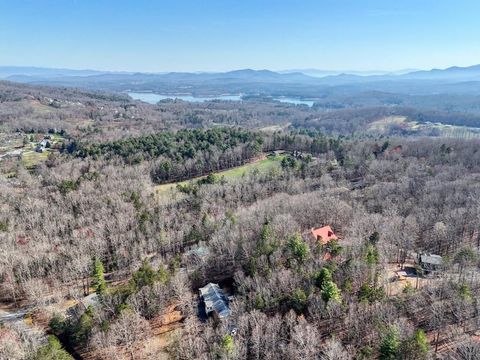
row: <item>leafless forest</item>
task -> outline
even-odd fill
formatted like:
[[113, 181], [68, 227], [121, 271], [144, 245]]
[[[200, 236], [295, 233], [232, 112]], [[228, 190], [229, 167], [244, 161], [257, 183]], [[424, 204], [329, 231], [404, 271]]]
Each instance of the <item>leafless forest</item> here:
[[[374, 108], [331, 110], [260, 101], [190, 103], [169, 100], [153, 106], [119, 95], [0, 83], [0, 131], [5, 134], [63, 133], [64, 145], [34, 167], [26, 169], [17, 158], [0, 160], [0, 320], [21, 313], [21, 321], [5, 321], [0, 327], [0, 359], [326, 359], [452, 359], [471, 360], [480, 358], [480, 235], [480, 140], [448, 137], [365, 132], [369, 124], [394, 115], [418, 121], [434, 115], [401, 108]], [[208, 283], [218, 283], [230, 296], [231, 315], [225, 319], [199, 316], [198, 289]], [[218, 171], [233, 168], [270, 156], [282, 159], [267, 169], [251, 169], [235, 176], [213, 175]], [[433, 254], [442, 259], [441, 269], [428, 275], [419, 262], [420, 254]], [[328, 225], [333, 229], [340, 239], [323, 244], [311, 235], [311, 229]], [[159, 191], [159, 184], [196, 178], [165, 191]]]

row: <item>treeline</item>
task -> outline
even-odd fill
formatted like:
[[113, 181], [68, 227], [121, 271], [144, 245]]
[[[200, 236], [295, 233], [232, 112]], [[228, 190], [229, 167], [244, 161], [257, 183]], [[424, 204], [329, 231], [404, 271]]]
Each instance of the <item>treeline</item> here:
[[[207, 358], [218, 352], [240, 359], [418, 359], [428, 359], [441, 352], [442, 345], [449, 342], [447, 359], [476, 359], [480, 353], [480, 347], [469, 337], [478, 327], [479, 304], [476, 300], [480, 291], [478, 239], [478, 202], [476, 198], [480, 190], [477, 184], [480, 158], [476, 149], [478, 142], [424, 140], [382, 145], [384, 150], [376, 156], [378, 145], [368, 142], [344, 141], [344, 166], [330, 171], [325, 166], [318, 175], [319, 163], [314, 161], [306, 169], [304, 183], [297, 172], [286, 190], [278, 179], [274, 181], [279, 191], [268, 196], [265, 189], [252, 205], [245, 205], [215, 231], [204, 239], [210, 255], [201, 260], [191, 278], [199, 286], [210, 281], [220, 282], [227, 277], [233, 277], [235, 283], [234, 322], [239, 330], [230, 345], [226, 346], [226, 325], [199, 327], [192, 318], [186, 324], [181, 339], [172, 350], [175, 359]], [[423, 251], [442, 255], [448, 261], [447, 270], [437, 279], [420, 279], [418, 284], [394, 281], [388, 268], [397, 270], [398, 254], [407, 254], [412, 267], [415, 254]], [[342, 240], [327, 245], [331, 258], [324, 258], [325, 250], [310, 234], [308, 228], [331, 224]], [[347, 180], [359, 176], [365, 178], [364, 187], [349, 192], [345, 187], [350, 185]], [[397, 286], [400, 293], [392, 295]]]
[[280, 150], [293, 153], [296, 158], [303, 159], [322, 154], [330, 154], [330, 159], [344, 162], [344, 152], [343, 141], [341, 137], [330, 137], [317, 130], [308, 130], [302, 129], [287, 133], [279, 131], [272, 134], [232, 128], [214, 128], [207, 130], [182, 130], [175, 133], [171, 132], [163, 132], [151, 135], [126, 139], [112, 142], [88, 145], [72, 144], [65, 149], [79, 157], [89, 157], [110, 159], [117, 156], [123, 159], [127, 164], [135, 164], [147, 160], [152, 160], [150, 175], [152, 180], [156, 183], [162, 183], [188, 179], [242, 165], [264, 152]]
[[480, 115], [462, 112], [451, 112], [429, 111], [424, 111], [422, 112], [414, 110], [409, 110], [411, 111], [405, 112], [410, 120], [419, 122], [420, 123], [440, 123], [449, 125], [462, 126], [472, 127], [476, 128], [480, 127]]
[[[81, 309], [71, 319], [53, 318], [50, 327], [76, 344], [97, 352], [97, 358], [132, 358], [121, 353], [126, 349], [138, 350], [138, 358], [155, 359], [161, 355], [142, 353], [144, 337], [168, 307], [178, 304], [185, 318], [178, 341], [168, 348], [173, 359], [208, 359], [218, 356], [243, 359], [369, 359], [374, 358], [427, 359], [447, 341], [451, 358], [466, 360], [462, 352], [480, 350], [470, 335], [478, 329], [480, 285], [478, 239], [480, 154], [477, 141], [434, 139], [390, 139], [390, 143], [376, 144], [372, 141], [331, 139], [315, 132], [297, 132], [265, 138], [290, 147], [297, 155], [316, 142], [322, 151], [309, 162], [300, 161], [262, 173], [252, 172], [239, 180], [198, 183], [198, 191], [184, 192], [179, 197], [155, 196], [150, 177], [152, 160], [129, 166], [115, 161], [69, 158], [51, 167], [40, 167], [34, 172], [19, 171], [13, 181], [0, 183], [0, 255], [0, 295], [6, 303], [23, 300], [45, 310], [48, 303], [62, 303], [67, 298], [82, 298], [91, 278], [93, 258], [100, 259], [110, 277], [99, 308]], [[229, 337], [228, 323], [199, 323], [196, 316], [197, 302], [192, 298], [199, 286], [224, 280], [233, 282], [232, 322], [237, 328], [237, 335]], [[420, 279], [418, 287], [390, 281], [398, 254], [411, 254], [427, 252], [444, 256], [448, 269], [440, 279]], [[329, 246], [330, 259], [324, 258], [324, 250], [309, 233], [312, 227], [330, 225], [342, 240]], [[332, 166], [337, 141], [344, 159]], [[352, 190], [352, 180], [361, 178], [364, 185]], [[29, 358], [9, 355], [9, 360]], [[425, 341], [422, 331], [426, 332], [430, 345]], [[117, 280], [129, 280], [120, 287]], [[390, 293], [398, 286], [399, 295]], [[133, 334], [122, 339], [121, 334]]]
[[[241, 126], [246, 128], [283, 127], [289, 124], [296, 129], [304, 128], [317, 129], [329, 135], [347, 135], [364, 133], [372, 122], [391, 116], [406, 116], [410, 121], [427, 122], [476, 127], [480, 126], [478, 111], [446, 106], [433, 110], [418, 105], [394, 101], [365, 103], [350, 103], [346, 100], [341, 103], [342, 107], [327, 102], [319, 101], [314, 107], [300, 106], [268, 101], [261, 99], [238, 102], [228, 101], [218, 101], [202, 103], [191, 103], [183, 101], [161, 102], [155, 105], [133, 100], [127, 96], [63, 89], [0, 82], [0, 126], [7, 131], [18, 129], [33, 129], [37, 132], [46, 132], [50, 127], [67, 132], [71, 137], [80, 141], [97, 142], [109, 142], [129, 136], [142, 136], [167, 130], [171, 131], [189, 128], [211, 128], [215, 126]], [[400, 129], [387, 130], [384, 135], [407, 136], [411, 133]]]
[[199, 129], [189, 130], [181, 130], [177, 132], [162, 132], [150, 135], [129, 138], [117, 141], [93, 144], [72, 143], [65, 148], [66, 151], [78, 157], [84, 158], [88, 157], [109, 159], [120, 156], [127, 164], [136, 164], [146, 160], [158, 159], [151, 167], [151, 176], [153, 181], [159, 183], [203, 175], [207, 173], [241, 165], [260, 154], [262, 150], [263, 138], [259, 133], [237, 128], [214, 128], [206, 130]]
[[316, 113], [304, 118], [299, 118], [292, 122], [292, 127], [296, 129], [316, 129], [328, 134], [334, 134], [347, 135], [364, 131], [367, 129], [368, 124], [386, 117], [396, 115], [401, 115], [400, 108], [392, 107], [371, 107], [367, 108], [343, 109]]
[[[329, 134], [349, 135], [353, 133], [360, 134], [366, 132], [370, 123], [392, 116], [402, 116], [406, 117], [408, 121], [414, 121], [420, 123], [440, 123], [449, 125], [475, 127], [476, 128], [480, 127], [480, 116], [476, 114], [456, 111], [434, 111], [400, 106], [351, 108], [331, 110], [312, 114], [304, 118], [297, 118], [292, 123], [292, 127], [296, 129], [317, 129]], [[412, 132], [404, 129], [391, 129], [386, 131], [385, 135], [396, 136], [407, 136], [412, 135]]]
[[327, 136], [319, 130], [299, 129], [287, 133], [281, 132], [277, 132], [266, 138], [264, 147], [266, 151], [283, 150], [297, 153], [297, 155], [301, 157], [307, 154], [298, 154], [299, 151], [313, 155], [318, 155], [332, 152], [339, 161], [343, 156], [344, 144], [343, 137], [339, 137]]

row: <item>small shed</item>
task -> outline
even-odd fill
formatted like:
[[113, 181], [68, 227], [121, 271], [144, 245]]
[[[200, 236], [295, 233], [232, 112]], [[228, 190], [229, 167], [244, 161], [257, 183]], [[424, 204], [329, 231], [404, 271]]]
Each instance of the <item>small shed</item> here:
[[223, 291], [218, 284], [208, 283], [207, 285], [199, 289], [199, 294], [201, 298], [205, 305], [205, 311], [207, 315], [212, 313], [222, 319], [227, 317], [231, 314], [231, 310], [229, 309], [228, 300]]

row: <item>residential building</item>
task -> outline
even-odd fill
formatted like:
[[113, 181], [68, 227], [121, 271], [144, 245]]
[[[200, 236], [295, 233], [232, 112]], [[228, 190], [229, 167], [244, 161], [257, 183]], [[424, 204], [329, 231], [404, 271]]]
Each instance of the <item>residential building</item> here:
[[205, 286], [199, 289], [199, 294], [201, 298], [205, 305], [205, 311], [207, 315], [212, 313], [216, 316], [221, 319], [228, 317], [231, 313], [228, 304], [228, 299], [225, 295], [223, 291], [218, 284], [210, 283]]
[[311, 231], [312, 235], [319, 241], [320, 241], [323, 246], [332, 240], [338, 240], [338, 239], [337, 235], [333, 232], [332, 228], [328, 225], [326, 226], [317, 228], [313, 228]]

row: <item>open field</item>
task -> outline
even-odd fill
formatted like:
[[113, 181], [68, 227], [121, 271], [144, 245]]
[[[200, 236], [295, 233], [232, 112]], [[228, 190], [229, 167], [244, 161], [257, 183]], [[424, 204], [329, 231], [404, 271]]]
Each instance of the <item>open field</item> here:
[[36, 100], [28, 100], [24, 102], [26, 106], [30, 107], [33, 111], [39, 114], [48, 114], [53, 112], [54, 110], [53, 108], [45, 104], [42, 104], [40, 101]]
[[272, 125], [263, 127], [259, 129], [261, 131], [271, 133], [278, 131], [286, 130], [291, 124], [290, 121], [289, 123], [282, 125]]
[[374, 132], [383, 133], [381, 134], [387, 133], [387, 132], [391, 126], [399, 126], [408, 127], [408, 122], [406, 117], [404, 116], [390, 116], [373, 122], [368, 125], [368, 130], [366, 130], [370, 132]]
[[[231, 180], [240, 178], [245, 174], [251, 171], [255, 170], [263, 173], [275, 168], [279, 168], [283, 156], [269, 156], [267, 157], [263, 157], [257, 160], [244, 165], [215, 173], [218, 177], [223, 177], [227, 180]], [[204, 176], [192, 179], [173, 183], [163, 184], [159, 185], [155, 187], [155, 192], [159, 195], [163, 194], [177, 187], [177, 185], [184, 185], [190, 182], [200, 179], [206, 176]]]
[[0, 161], [10, 159], [10, 165], [6, 165], [7, 169], [14, 162], [19, 161], [25, 168], [30, 169], [47, 160], [50, 153], [57, 151], [55, 148], [65, 141], [64, 137], [58, 134], [50, 134], [48, 140], [50, 147], [43, 147], [43, 152], [37, 152], [36, 149], [38, 145], [44, 138], [44, 134], [30, 134], [16, 133], [14, 134], [0, 133]]
[[33, 149], [31, 150], [26, 150], [22, 153], [22, 157], [21, 161], [24, 167], [28, 169], [32, 168], [42, 162], [47, 160], [48, 156], [50, 153], [50, 151], [45, 151], [41, 153], [37, 152]]
[[425, 122], [427, 123], [419, 123], [415, 121], [409, 121], [407, 117], [403, 116], [390, 116], [370, 123], [368, 126], [367, 132], [385, 135], [389, 135], [399, 133], [406, 133], [414, 135], [424, 135], [467, 139], [480, 138], [480, 128], [476, 128], [464, 126], [446, 125], [448, 124]]

